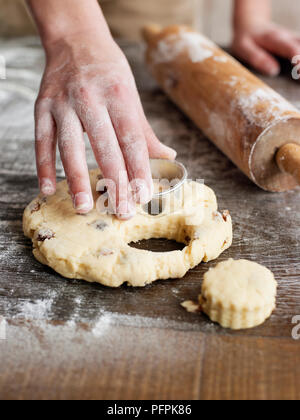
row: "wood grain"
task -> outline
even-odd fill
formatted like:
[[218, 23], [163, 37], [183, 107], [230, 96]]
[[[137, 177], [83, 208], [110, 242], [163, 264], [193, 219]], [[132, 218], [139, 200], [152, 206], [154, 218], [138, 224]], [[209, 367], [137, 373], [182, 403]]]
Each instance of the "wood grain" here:
[[[118, 327], [111, 327], [107, 333], [97, 337], [86, 327], [80, 326], [72, 331], [68, 326], [32, 322], [24, 324], [10, 324], [8, 331], [11, 335], [9, 345], [2, 345], [1, 357], [6, 359], [7, 363], [0, 366], [0, 391], [2, 399], [14, 399], [17, 395], [18, 399], [116, 399], [120, 400], [143, 399], [197, 399], [199, 394], [205, 342], [205, 335], [188, 332], [148, 328]], [[64, 333], [67, 338], [64, 343], [69, 345], [72, 351], [66, 349], [57, 357], [60, 346], [55, 339], [53, 329], [59, 333]], [[23, 352], [24, 345], [32, 347], [33, 352]], [[22, 346], [17, 340], [22, 336]], [[14, 363], [17, 357], [18, 363]]]
[[[79, 325], [75, 328], [63, 323], [29, 322], [19, 322], [10, 323], [8, 330], [9, 342], [1, 344], [1, 357], [7, 361], [0, 366], [0, 385], [1, 399], [79, 399], [90, 400], [97, 399], [138, 400], [199, 400], [242, 400], [253, 399], [257, 400], [300, 399], [300, 361], [299, 344], [289, 339], [243, 337], [232, 337], [169, 329], [143, 328], [110, 326], [109, 330], [96, 336], [91, 331], [87, 325]], [[64, 339], [55, 339], [64, 334]], [[23, 352], [27, 347], [32, 350]]]
[[[198, 297], [204, 272], [216, 263], [204, 264], [191, 271], [184, 279], [161, 282], [140, 290], [124, 287], [117, 290], [111, 290], [97, 285], [63, 279], [51, 270], [38, 263], [32, 256], [30, 242], [23, 237], [21, 220], [24, 207], [37, 193], [33, 147], [33, 95], [28, 96], [28, 92], [37, 92], [44, 55], [32, 38], [18, 48], [16, 61], [10, 60], [10, 83], [18, 86], [18, 91], [7, 94], [6, 82], [0, 81], [0, 144], [0, 314], [9, 320], [7, 340], [0, 340], [0, 398], [35, 399], [96, 398], [188, 398], [192, 399], [225, 398], [299, 398], [300, 371], [299, 366], [300, 342], [291, 340], [292, 318], [300, 313], [300, 268], [299, 251], [300, 201], [299, 190], [278, 195], [262, 192], [234, 167], [181, 113], [156, 86], [146, 71], [142, 59], [142, 48], [134, 44], [122, 44], [135, 73], [147, 117], [161, 140], [178, 150], [179, 158], [186, 166], [192, 179], [202, 179], [216, 191], [221, 209], [230, 209], [234, 223], [234, 245], [219, 259], [236, 258], [247, 258], [266, 265], [274, 272], [279, 284], [277, 308], [272, 318], [259, 328], [247, 331], [231, 332], [211, 323], [204, 315], [187, 314], [179, 303]], [[269, 82], [294, 104], [299, 105], [300, 86], [283, 76]], [[159, 241], [145, 244], [153, 249], [169, 249], [170, 244]], [[95, 162], [91, 150], [87, 145], [89, 167], [95, 167]], [[62, 165], [58, 160], [58, 177], [63, 175]], [[24, 66], [29, 73], [18, 73], [17, 68]], [[45, 310], [38, 311], [42, 300]], [[0, 43], [0, 55], [5, 47]], [[30, 90], [20, 91], [20, 85]]]
[[206, 349], [203, 364], [203, 371], [200, 398], [208, 400], [217, 399], [255, 400], [300, 399], [300, 361], [299, 344], [288, 339], [272, 339], [260, 338], [256, 339], [248, 337], [241, 338], [209, 336], [206, 341]]

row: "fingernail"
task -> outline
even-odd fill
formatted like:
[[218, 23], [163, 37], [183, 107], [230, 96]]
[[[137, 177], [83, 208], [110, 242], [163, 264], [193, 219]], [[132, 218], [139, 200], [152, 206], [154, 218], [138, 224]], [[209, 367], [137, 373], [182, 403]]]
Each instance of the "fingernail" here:
[[93, 205], [92, 200], [89, 194], [82, 192], [78, 193], [77, 193], [74, 198], [74, 206], [77, 212], [86, 212], [91, 210]]
[[53, 195], [55, 192], [55, 188], [51, 180], [47, 178], [42, 178], [40, 182], [40, 189], [42, 193], [42, 194], [47, 195]]
[[135, 186], [133, 188], [133, 195], [135, 202], [140, 204], [142, 205], [146, 204], [150, 202], [152, 198], [154, 193], [154, 188], [152, 180], [150, 184], [150, 189], [146, 184], [146, 182], [141, 180], [141, 181], [136, 180], [135, 182]]
[[119, 205], [117, 211], [117, 217], [122, 220], [126, 220], [130, 219], [136, 215], [136, 207], [133, 203], [124, 201], [121, 201]]
[[167, 146], [163, 145], [163, 146], [166, 151], [166, 157], [171, 160], [175, 160], [177, 156], [177, 152], [173, 149]]
[[277, 77], [280, 73], [281, 69], [280, 71], [280, 68], [276, 68], [272, 67], [272, 69], [270, 66], [269, 71], [270, 76], [275, 77]]

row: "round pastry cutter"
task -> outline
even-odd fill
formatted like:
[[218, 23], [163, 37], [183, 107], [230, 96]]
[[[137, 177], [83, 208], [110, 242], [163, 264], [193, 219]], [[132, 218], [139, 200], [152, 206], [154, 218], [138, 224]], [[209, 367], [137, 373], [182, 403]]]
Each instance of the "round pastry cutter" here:
[[184, 165], [179, 162], [162, 159], [150, 159], [150, 164], [155, 191], [151, 202], [144, 206], [143, 210], [151, 216], [157, 216], [164, 212], [166, 202], [172, 194], [175, 195], [180, 195], [181, 190], [188, 177], [188, 173]]

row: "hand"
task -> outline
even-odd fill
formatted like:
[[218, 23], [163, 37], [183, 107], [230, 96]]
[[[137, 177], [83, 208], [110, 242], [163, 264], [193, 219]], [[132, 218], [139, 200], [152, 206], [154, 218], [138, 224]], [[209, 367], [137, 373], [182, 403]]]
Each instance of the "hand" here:
[[280, 64], [273, 55], [275, 55], [292, 60], [293, 57], [300, 54], [300, 36], [287, 29], [269, 22], [261, 22], [236, 28], [232, 48], [234, 54], [241, 59], [252, 66], [257, 70], [264, 74], [271, 76], [277, 76], [280, 72]]
[[[152, 200], [153, 186], [149, 161], [149, 157], [158, 158], [175, 159], [176, 155], [175, 151], [161, 144], [153, 132], [144, 114], [133, 76], [126, 58], [109, 35], [92, 31], [59, 40], [47, 47], [47, 64], [36, 106], [35, 116], [36, 120], [36, 151], [38, 175], [41, 192], [46, 195], [55, 194], [56, 184], [55, 154], [57, 141], [75, 209], [79, 213], [87, 213], [94, 207], [86, 160], [83, 133], [83, 129], [87, 132], [96, 159], [104, 177], [113, 181], [116, 188], [107, 187], [110, 199], [117, 217], [127, 219], [135, 214], [136, 201], [143, 204]], [[134, 180], [140, 180], [133, 188], [132, 193], [128, 193], [128, 184]], [[122, 174], [121, 183], [119, 178]]]

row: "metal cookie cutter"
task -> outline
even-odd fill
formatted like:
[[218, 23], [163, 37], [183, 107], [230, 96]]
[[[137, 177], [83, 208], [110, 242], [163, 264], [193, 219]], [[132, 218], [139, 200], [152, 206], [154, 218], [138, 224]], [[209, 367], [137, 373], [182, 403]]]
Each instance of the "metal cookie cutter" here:
[[151, 216], [158, 216], [164, 214], [167, 212], [175, 212], [180, 207], [181, 203], [180, 199], [182, 188], [188, 177], [188, 173], [184, 165], [176, 161], [172, 161], [163, 159], [150, 159], [150, 164], [155, 191], [151, 202], [144, 206], [143, 207], [143, 212], [147, 213]]

